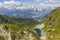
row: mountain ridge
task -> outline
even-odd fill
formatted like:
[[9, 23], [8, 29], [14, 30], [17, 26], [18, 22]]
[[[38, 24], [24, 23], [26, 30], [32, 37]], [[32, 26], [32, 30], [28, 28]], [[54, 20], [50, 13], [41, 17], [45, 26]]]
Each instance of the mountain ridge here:
[[51, 13], [46, 16], [43, 22], [45, 25], [45, 27], [41, 30], [44, 30], [46, 32], [47, 36], [47, 40], [60, 40], [59, 33], [60, 35], [59, 29], [60, 31], [60, 7], [57, 8], [51, 11]]
[[8, 10], [10, 9], [4, 9], [0, 8], [0, 14], [4, 14], [4, 15], [17, 17], [24, 18], [33, 18], [38, 21], [39, 20], [43, 20], [45, 15], [46, 15], [52, 10], [50, 6], [49, 8], [45, 8], [40, 10], [40, 8], [38, 11], [37, 7], [35, 10], [35, 8], [31, 8], [22, 10], [18, 9]]

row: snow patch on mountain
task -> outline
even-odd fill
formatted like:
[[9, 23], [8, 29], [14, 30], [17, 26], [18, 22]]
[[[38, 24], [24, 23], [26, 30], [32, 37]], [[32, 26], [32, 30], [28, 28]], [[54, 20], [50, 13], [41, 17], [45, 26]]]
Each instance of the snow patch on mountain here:
[[46, 14], [48, 14], [53, 8], [48, 5], [41, 3], [38, 5], [32, 5], [34, 4], [30, 5], [26, 4], [18, 2], [19, 1], [5, 1], [1, 3], [0, 4], [0, 14], [2, 14], [2, 13], [9, 16], [15, 16], [23, 18], [34, 18], [36, 20], [42, 20]]

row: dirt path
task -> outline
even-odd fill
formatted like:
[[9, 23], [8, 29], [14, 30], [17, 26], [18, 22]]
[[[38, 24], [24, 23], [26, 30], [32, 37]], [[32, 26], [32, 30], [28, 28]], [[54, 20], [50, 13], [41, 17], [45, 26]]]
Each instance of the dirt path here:
[[40, 39], [43, 40], [47, 40], [47, 38], [46, 33], [42, 30]]
[[44, 28], [45, 25], [43, 24], [39, 24], [35, 27], [40, 29]]
[[42, 29], [43, 28], [45, 27], [44, 22], [43, 24], [39, 24], [35, 27], [41, 29], [41, 34], [41, 35], [40, 39], [43, 40], [47, 40], [46, 34]]

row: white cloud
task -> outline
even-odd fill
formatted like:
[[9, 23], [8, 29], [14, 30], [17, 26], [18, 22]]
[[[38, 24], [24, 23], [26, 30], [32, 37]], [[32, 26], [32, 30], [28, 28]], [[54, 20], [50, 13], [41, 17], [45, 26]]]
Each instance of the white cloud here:
[[[22, 3], [18, 1], [5, 1], [1, 3], [0, 4], [0, 8], [5, 8], [10, 10], [13, 9], [21, 9], [21, 10], [30, 8], [34, 8], [35, 11], [37, 9], [41, 11], [41, 9], [48, 8], [48, 7], [52, 7], [55, 6], [51, 4], [39, 3], [38, 5], [32, 4], [33, 5], [28, 5], [24, 3]], [[35, 0], [38, 1], [42, 1], [40, 0]], [[45, 0], [47, 1], [49, 0]]]
[[60, 0], [45, 0], [45, 2], [57, 3], [60, 2]]
[[0, 8], [3, 7], [3, 8], [14, 9], [15, 8], [16, 9], [23, 8], [27, 7], [25, 5], [17, 1], [5, 1], [2, 3], [0, 3]]
[[60, 2], [60, 0], [48, 0], [51, 2]]
[[33, 5], [35, 4], [29, 5], [22, 3], [21, 3], [17, 1], [5, 1], [2, 3], [0, 3], [0, 8], [4, 8], [11, 9], [21, 9], [21, 10], [29, 8], [40, 8], [40, 9], [48, 7], [43, 3], [38, 4], [40, 5]]
[[42, 9], [50, 7], [46, 4], [42, 3], [40, 3], [38, 7], [38, 8]]
[[60, 0], [34, 0], [37, 2], [45, 1], [46, 2], [52, 2], [53, 3], [60, 2]]

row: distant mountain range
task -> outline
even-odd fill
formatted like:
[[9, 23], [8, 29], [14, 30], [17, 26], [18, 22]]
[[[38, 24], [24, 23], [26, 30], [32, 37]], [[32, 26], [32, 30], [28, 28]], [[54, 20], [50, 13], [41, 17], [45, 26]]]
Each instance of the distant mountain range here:
[[53, 7], [41, 8], [27, 8], [22, 10], [20, 9], [8, 9], [3, 7], [1, 8], [0, 9], [0, 14], [3, 14], [9, 16], [13, 16], [23, 18], [33, 18], [38, 21], [41, 21], [43, 19], [45, 15], [51, 12], [52, 8]]

